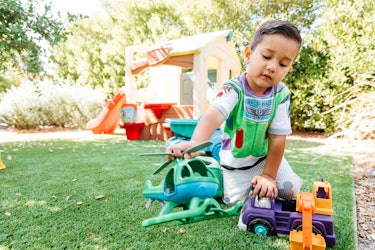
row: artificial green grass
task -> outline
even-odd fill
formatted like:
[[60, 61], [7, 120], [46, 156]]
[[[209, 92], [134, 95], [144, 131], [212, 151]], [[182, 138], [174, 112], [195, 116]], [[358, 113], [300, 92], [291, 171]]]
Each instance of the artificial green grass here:
[[[238, 216], [215, 219], [186, 225], [178, 225], [176, 221], [143, 228], [141, 224], [143, 220], [156, 216], [161, 208], [157, 201], [148, 209], [144, 208], [147, 201], [142, 195], [143, 183], [150, 178], [154, 184], [158, 184], [164, 176], [166, 170], [155, 176], [151, 173], [164, 162], [164, 157], [138, 157], [139, 152], [164, 152], [164, 143], [152, 141], [128, 141], [121, 137], [111, 139], [91, 141], [60, 140], [7, 143], [1, 146], [2, 159], [7, 168], [0, 171], [0, 249], [172, 249], [289, 249], [289, 237], [267, 237], [237, 230]], [[353, 206], [354, 202], [351, 170], [351, 157], [344, 153], [340, 154], [320, 150], [320, 144], [296, 140], [290, 140], [287, 145], [286, 156], [292, 166], [304, 181], [302, 191], [311, 191], [312, 181], [319, 181], [321, 177], [329, 181], [333, 187], [334, 219], [337, 242], [335, 249], [356, 249], [356, 243]]]

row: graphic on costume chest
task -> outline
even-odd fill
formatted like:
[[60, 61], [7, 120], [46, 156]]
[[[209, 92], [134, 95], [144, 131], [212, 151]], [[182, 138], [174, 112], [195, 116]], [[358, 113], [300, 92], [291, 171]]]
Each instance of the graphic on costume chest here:
[[272, 99], [256, 99], [249, 97], [245, 97], [244, 102], [245, 110], [244, 114], [245, 118], [255, 122], [259, 122], [268, 121], [270, 118], [272, 111]]

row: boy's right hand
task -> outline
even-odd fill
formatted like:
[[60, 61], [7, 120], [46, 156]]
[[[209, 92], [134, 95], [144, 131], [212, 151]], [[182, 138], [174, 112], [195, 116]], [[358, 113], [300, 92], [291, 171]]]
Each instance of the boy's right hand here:
[[255, 196], [259, 195], [261, 197], [269, 197], [273, 196], [275, 199], [278, 195], [278, 190], [276, 185], [276, 181], [271, 177], [270, 176], [265, 174], [261, 174], [254, 177], [251, 181], [252, 185], [254, 188], [253, 195]]
[[192, 158], [199, 155], [200, 154], [199, 150], [198, 152], [193, 152], [185, 153], [183, 156], [182, 152], [198, 144], [190, 141], [185, 141], [174, 144], [173, 144], [167, 147], [166, 150], [167, 153], [173, 153], [174, 155], [174, 157], [173, 156], [166, 156], [167, 160], [171, 161], [175, 159], [173, 158], [175, 157], [179, 158], [185, 157], [183, 158], [187, 159]]

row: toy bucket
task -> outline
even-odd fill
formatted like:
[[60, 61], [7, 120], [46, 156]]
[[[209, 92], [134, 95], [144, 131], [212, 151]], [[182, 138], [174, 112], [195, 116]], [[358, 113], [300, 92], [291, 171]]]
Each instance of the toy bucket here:
[[125, 123], [134, 122], [136, 121], [137, 106], [134, 104], [124, 104], [121, 109], [120, 112], [121, 121]]

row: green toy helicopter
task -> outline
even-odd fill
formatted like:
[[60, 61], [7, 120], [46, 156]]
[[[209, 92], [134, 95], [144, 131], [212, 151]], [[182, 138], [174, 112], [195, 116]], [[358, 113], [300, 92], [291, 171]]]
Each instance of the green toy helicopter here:
[[[158, 216], [153, 218], [147, 219], [142, 222], [142, 226], [149, 226], [176, 220], [181, 224], [185, 224], [214, 218], [230, 216], [239, 214], [243, 202], [238, 202], [232, 207], [228, 209], [223, 209], [220, 205], [217, 199], [222, 197], [223, 193], [222, 182], [222, 174], [218, 161], [211, 157], [207, 156], [199, 156], [194, 158], [188, 159], [174, 157], [173, 153], [145, 153], [140, 156], [171, 155], [175, 160], [166, 162], [153, 173], [156, 174], [160, 172], [172, 163], [172, 167], [167, 173], [164, 179], [160, 185], [154, 186], [150, 180], [147, 180], [144, 185], [143, 196], [152, 200], [157, 200], [164, 204]], [[212, 144], [209, 140], [187, 150], [182, 153], [196, 152]], [[173, 209], [181, 207], [184, 209], [174, 212]]]

